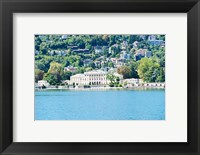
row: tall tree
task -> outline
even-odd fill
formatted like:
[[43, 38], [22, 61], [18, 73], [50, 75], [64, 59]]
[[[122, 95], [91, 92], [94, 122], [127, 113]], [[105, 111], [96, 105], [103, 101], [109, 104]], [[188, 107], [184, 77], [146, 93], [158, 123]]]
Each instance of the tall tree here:
[[47, 80], [50, 84], [54, 85], [61, 82], [62, 78], [61, 77], [63, 73], [63, 70], [62, 65], [56, 62], [51, 62], [50, 67], [48, 71], [48, 73], [46, 73], [44, 79]]
[[118, 74], [124, 75], [123, 76], [124, 80], [125, 79], [133, 77], [132, 76], [132, 71], [130, 67], [126, 66], [122, 66], [117, 69]]
[[138, 68], [138, 74], [141, 79], [145, 82], [162, 82], [163, 80], [164, 72], [160, 70], [162, 70], [162, 69], [158, 63], [152, 59], [148, 58], [144, 58], [140, 60]]
[[38, 80], [42, 80], [44, 75], [44, 71], [41, 70], [36, 68], [35, 71], [35, 82], [38, 82]]

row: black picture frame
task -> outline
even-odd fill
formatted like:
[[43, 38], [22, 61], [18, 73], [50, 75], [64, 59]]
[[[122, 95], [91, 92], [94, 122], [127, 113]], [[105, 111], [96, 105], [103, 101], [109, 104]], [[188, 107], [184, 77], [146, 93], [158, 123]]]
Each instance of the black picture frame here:
[[[23, 154], [57, 154], [55, 155], [64, 154], [72, 155], [70, 154], [96, 154], [100, 155], [113, 154], [124, 155], [128, 154], [139, 155], [156, 154], [169, 155], [167, 154], [176, 155], [195, 155], [200, 154], [200, 115], [199, 92], [200, 84], [199, 80], [200, 74], [200, 56], [199, 52], [200, 46], [199, 42], [200, 32], [200, 2], [197, 0], [0, 0], [0, 154], [12, 154], [16, 155]], [[141, 13], [187, 13], [188, 28], [187, 33], [188, 37], [187, 41], [188, 45], [187, 54], [188, 54], [187, 58], [188, 62], [187, 66], [188, 74], [187, 72], [188, 104], [188, 143], [128, 143], [70, 143], [57, 143], [53, 142], [49, 143], [31, 143], [13, 142], [13, 72], [13, 13], [50, 13], [48, 12], [55, 13], [78, 12], [84, 12], [95, 13], [99, 12], [118, 13], [126, 13], [130, 12]]]

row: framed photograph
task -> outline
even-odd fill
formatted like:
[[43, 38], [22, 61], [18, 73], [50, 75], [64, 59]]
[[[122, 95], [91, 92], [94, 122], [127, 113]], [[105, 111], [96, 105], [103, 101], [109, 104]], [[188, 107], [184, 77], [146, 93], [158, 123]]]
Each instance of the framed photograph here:
[[189, 1], [183, 0], [172, 1], [168, 0], [143, 1], [131, 0], [126, 1], [118, 0], [105, 1], [101, 0], [88, 1], [52, 0], [0, 0], [0, 94], [0, 121], [1, 125], [0, 132], [0, 150], [2, 154], [84, 154], [88, 153], [107, 154], [179, 154], [183, 155], [190, 154], [200, 154], [199, 120], [200, 110], [198, 94], [199, 90], [199, 44], [199, 10], [200, 5], [198, 0]]

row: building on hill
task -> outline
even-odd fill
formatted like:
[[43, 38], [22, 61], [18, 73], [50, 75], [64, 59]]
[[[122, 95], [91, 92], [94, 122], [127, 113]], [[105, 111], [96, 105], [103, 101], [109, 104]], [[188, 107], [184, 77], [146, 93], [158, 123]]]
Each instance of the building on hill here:
[[152, 35], [148, 36], [148, 41], [155, 41], [156, 39], [156, 35]]
[[96, 67], [100, 67], [101, 65], [101, 61], [94, 61], [94, 63]]
[[116, 64], [115, 65], [116, 67], [120, 67], [125, 65], [125, 59], [119, 58], [116, 59]]
[[67, 53], [63, 50], [50, 50], [49, 49], [48, 54], [52, 56], [52, 55], [56, 55], [65, 56], [66, 54]]
[[67, 39], [68, 35], [62, 35], [61, 38], [63, 40]]
[[129, 60], [130, 58], [130, 54], [129, 54], [125, 51], [121, 51], [120, 57], [121, 59], [125, 59]]
[[123, 41], [121, 44], [121, 48], [122, 50], [126, 50], [126, 49], [128, 46], [128, 42], [127, 41]]
[[63, 50], [59, 51], [54, 52], [58, 55], [63, 56], [67, 55], [65, 54], [67, 53]]
[[92, 61], [94, 60], [88, 59], [84, 59], [86, 60], [83, 60], [84, 67], [90, 66], [88, 65], [94, 62]]
[[151, 35], [148, 37], [148, 41], [150, 45], [158, 46], [162, 46], [160, 45], [164, 46], [162, 45], [166, 42], [165, 41], [156, 39], [156, 35]]
[[144, 57], [150, 58], [152, 56], [152, 52], [150, 51], [147, 50], [149, 49], [138, 49], [140, 50], [136, 50], [135, 53], [134, 57], [136, 61], [137, 61], [143, 58]]
[[75, 73], [77, 71], [77, 67], [69, 66], [68, 66], [64, 68], [65, 73], [67, 71], [71, 71], [69, 72]]
[[113, 64], [116, 66], [114, 67], [119, 67], [124, 65], [125, 63], [125, 59], [123, 58], [111, 58], [110, 61], [114, 63]]
[[76, 50], [78, 49], [78, 46], [67, 46], [67, 49]]
[[139, 49], [135, 51], [135, 54], [141, 54], [139, 55], [145, 56], [145, 53], [149, 50], [145, 49]]
[[133, 43], [133, 48], [137, 48], [138, 47], [138, 43], [140, 42], [136, 41]]
[[152, 52], [150, 51], [146, 51], [145, 53], [145, 57], [150, 58], [152, 56]]
[[81, 53], [85, 54], [89, 54], [89, 52], [90, 54], [89, 49], [78, 49], [71, 51], [77, 54], [83, 54]]
[[111, 46], [108, 48], [108, 51], [109, 53], [113, 53], [114, 52], [113, 48], [119, 48], [119, 45], [117, 44], [115, 44]]
[[38, 55], [39, 53], [39, 51], [35, 50], [35, 55]]
[[96, 46], [94, 47], [95, 53], [101, 53], [102, 51], [102, 47], [100, 46]]
[[40, 40], [41, 39], [43, 39], [47, 36], [43, 35], [39, 35]]

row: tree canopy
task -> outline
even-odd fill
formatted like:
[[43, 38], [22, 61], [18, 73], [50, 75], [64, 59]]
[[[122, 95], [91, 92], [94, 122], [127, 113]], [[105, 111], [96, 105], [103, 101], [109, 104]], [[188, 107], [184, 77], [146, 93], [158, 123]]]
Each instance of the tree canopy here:
[[[165, 45], [161, 44], [157, 45], [147, 39], [152, 35], [110, 35], [104, 34], [102, 35], [35, 35], [35, 82], [42, 79], [47, 80], [51, 84], [55, 85], [60, 83], [64, 80], [68, 80], [73, 74], [83, 73], [87, 71], [96, 70], [114, 70], [118, 73], [122, 75], [124, 79], [131, 78], [141, 78], [145, 82], [165, 82]], [[140, 50], [145, 50], [150, 51], [151, 55], [147, 57], [145, 53], [139, 60], [136, 59], [137, 51]], [[165, 42], [165, 35], [154, 35], [156, 40]], [[72, 67], [76, 68], [75, 71], [64, 71], [64, 67]], [[111, 59], [116, 59], [120, 61], [117, 65], [117, 61]]]

